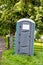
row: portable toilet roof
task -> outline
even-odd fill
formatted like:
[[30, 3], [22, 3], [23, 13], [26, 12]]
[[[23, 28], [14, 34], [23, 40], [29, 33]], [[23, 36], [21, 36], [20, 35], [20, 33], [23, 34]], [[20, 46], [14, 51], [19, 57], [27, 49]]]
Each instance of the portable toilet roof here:
[[36, 23], [32, 20], [27, 18], [23, 18], [19, 20], [16, 22], [26, 21], [30, 21], [32, 23]]

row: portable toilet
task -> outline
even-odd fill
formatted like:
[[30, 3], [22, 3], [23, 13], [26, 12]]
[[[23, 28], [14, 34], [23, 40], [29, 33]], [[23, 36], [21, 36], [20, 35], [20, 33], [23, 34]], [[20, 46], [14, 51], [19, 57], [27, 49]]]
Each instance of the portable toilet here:
[[30, 56], [34, 54], [34, 34], [35, 26], [35, 22], [32, 20], [30, 19], [24, 18], [17, 21], [16, 29], [16, 33], [15, 44], [15, 53], [18, 54], [25, 54], [30, 55]]

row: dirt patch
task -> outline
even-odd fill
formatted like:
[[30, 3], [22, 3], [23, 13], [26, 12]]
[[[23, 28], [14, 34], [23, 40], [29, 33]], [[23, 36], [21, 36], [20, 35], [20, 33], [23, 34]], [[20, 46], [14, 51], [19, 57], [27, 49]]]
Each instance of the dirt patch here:
[[2, 59], [2, 53], [6, 48], [5, 39], [2, 37], [0, 37], [0, 59]]
[[0, 37], [0, 49], [5, 50], [6, 47], [5, 40], [3, 37]]

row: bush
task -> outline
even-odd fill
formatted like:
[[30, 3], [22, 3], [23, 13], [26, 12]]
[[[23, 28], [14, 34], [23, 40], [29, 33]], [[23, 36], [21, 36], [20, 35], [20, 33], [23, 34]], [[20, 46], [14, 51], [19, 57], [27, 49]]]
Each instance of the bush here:
[[40, 35], [37, 31], [35, 35], [35, 40], [39, 40], [40, 39]]

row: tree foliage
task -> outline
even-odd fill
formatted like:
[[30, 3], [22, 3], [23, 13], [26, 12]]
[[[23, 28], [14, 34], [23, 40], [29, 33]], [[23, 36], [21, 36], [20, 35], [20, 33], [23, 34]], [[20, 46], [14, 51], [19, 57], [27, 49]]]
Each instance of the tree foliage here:
[[15, 29], [17, 20], [19, 20], [21, 18], [29, 18], [34, 20], [36, 24], [36, 29], [38, 29], [40, 33], [43, 32], [43, 0], [0, 0], [0, 33], [1, 35], [3, 31], [4, 33], [2, 34], [8, 34], [10, 32], [14, 34], [15, 33]]

